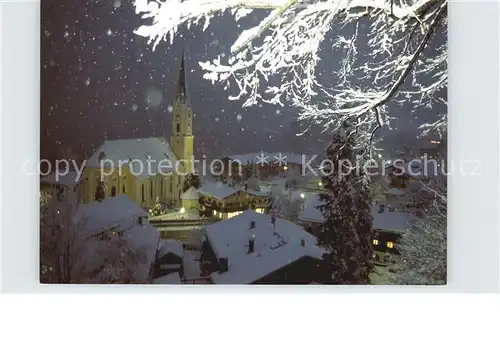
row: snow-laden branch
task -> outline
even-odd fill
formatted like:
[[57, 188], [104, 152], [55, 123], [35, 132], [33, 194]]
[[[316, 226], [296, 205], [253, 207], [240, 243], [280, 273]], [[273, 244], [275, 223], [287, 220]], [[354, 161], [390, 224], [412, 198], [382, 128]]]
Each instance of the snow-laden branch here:
[[[319, 124], [326, 130], [337, 130], [347, 121], [358, 133], [356, 150], [364, 152], [376, 142], [376, 131], [382, 128], [390, 128], [393, 118], [411, 118], [411, 116], [398, 117], [389, 115], [388, 104], [409, 105], [414, 112], [419, 107], [431, 107], [437, 103], [445, 103], [439, 97], [447, 85], [446, 9], [448, 0], [184, 0], [167, 0], [161, 1], [135, 0], [136, 12], [152, 22], [137, 29], [136, 34], [146, 37], [155, 49], [161, 40], [172, 41], [181, 25], [195, 25], [203, 21], [204, 31], [214, 16], [228, 10], [237, 22], [255, 10], [268, 12], [258, 25], [243, 30], [231, 47], [231, 53], [223, 59], [219, 57], [199, 64], [206, 72], [203, 78], [237, 88], [237, 94], [228, 98], [243, 100], [244, 107], [263, 102], [281, 105], [286, 103], [301, 109], [299, 119]], [[446, 116], [438, 122], [420, 126], [423, 133], [446, 130]], [[330, 72], [317, 70], [320, 59], [339, 63], [333, 64]]]

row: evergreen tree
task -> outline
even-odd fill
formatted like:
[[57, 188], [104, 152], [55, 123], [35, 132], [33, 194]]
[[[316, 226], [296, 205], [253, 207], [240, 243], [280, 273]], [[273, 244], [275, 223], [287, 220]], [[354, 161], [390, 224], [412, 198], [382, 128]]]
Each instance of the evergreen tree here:
[[163, 207], [159, 199], [159, 197], [156, 197], [156, 201], [155, 204], [152, 209], [152, 212], [151, 212], [153, 216], [158, 216], [162, 214], [163, 214]]
[[103, 179], [98, 179], [95, 194], [95, 200], [99, 202], [102, 202], [106, 197], [106, 187], [105, 183]]
[[325, 191], [318, 195], [322, 203], [318, 208], [322, 213], [325, 219], [320, 226], [318, 236], [318, 243], [330, 250], [328, 266], [332, 268], [332, 284], [369, 284], [369, 274], [373, 266], [371, 261], [373, 252], [371, 244], [372, 232], [372, 223], [370, 190], [366, 183], [361, 181], [363, 174], [357, 167], [352, 150], [352, 146], [355, 141], [353, 135], [348, 138], [336, 134], [326, 151], [329, 162], [323, 170], [325, 175], [322, 179]]

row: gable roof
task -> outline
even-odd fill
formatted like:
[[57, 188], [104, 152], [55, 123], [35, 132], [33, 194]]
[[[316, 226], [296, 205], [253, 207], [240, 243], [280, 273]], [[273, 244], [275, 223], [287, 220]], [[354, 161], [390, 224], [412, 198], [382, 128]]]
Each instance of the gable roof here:
[[[271, 216], [257, 213], [248, 209], [241, 214], [230, 219], [205, 226], [205, 235], [217, 258], [228, 258], [228, 271], [223, 273], [212, 273], [211, 277], [213, 282], [221, 284], [246, 284], [251, 283], [305, 256], [321, 259], [326, 251], [316, 245], [316, 238], [299, 226], [289, 221], [277, 218], [274, 232], [271, 220]], [[251, 236], [254, 236], [254, 253], [248, 253], [248, 241]], [[255, 227], [250, 229], [251, 221], [255, 222]], [[301, 240], [304, 240], [305, 245], [301, 246]]]
[[219, 199], [223, 199], [242, 190], [241, 188], [237, 187], [232, 187], [227, 184], [220, 182], [214, 182], [208, 181], [203, 184], [198, 191], [199, 194], [212, 197]]
[[[379, 213], [379, 206], [373, 206], [371, 212], [373, 219], [373, 229], [394, 232], [403, 232], [407, 230], [412, 222], [418, 218], [410, 213], [398, 211], [391, 212], [386, 208], [383, 213]], [[307, 200], [301, 213], [298, 219], [303, 222], [312, 222], [321, 223], [324, 221], [324, 217], [321, 211], [316, 207], [322, 204], [318, 196], [312, 196]]]
[[[87, 163], [87, 167], [101, 167], [100, 162], [100, 156], [104, 157], [104, 166], [109, 166], [112, 164], [117, 168], [120, 164], [130, 168], [133, 175], [140, 179], [144, 179], [161, 172], [165, 174], [174, 171], [177, 159], [165, 137], [149, 137], [146, 138], [107, 140], [101, 145], [90, 158]], [[150, 168], [152, 174], [148, 174], [148, 159], [151, 165]]]
[[180, 241], [172, 239], [161, 239], [158, 246], [159, 247], [158, 252], [158, 257], [162, 257], [169, 253], [171, 253], [183, 259], [183, 255], [184, 251], [182, 243]]
[[79, 230], [82, 234], [86, 234], [90, 235], [97, 234], [112, 228], [118, 226], [118, 230], [124, 230], [129, 218], [135, 221], [140, 217], [147, 217], [147, 212], [136, 202], [130, 199], [125, 193], [118, 196], [107, 198], [101, 202], [95, 202], [88, 204], [79, 205], [78, 209], [73, 218], [73, 222], [80, 226]]

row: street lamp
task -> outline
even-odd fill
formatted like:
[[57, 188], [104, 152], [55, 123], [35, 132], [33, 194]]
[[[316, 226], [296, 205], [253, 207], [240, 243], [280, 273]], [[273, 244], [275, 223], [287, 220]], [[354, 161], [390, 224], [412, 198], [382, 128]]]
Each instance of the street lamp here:
[[303, 193], [301, 193], [300, 196], [303, 200], [305, 198], [305, 194]]

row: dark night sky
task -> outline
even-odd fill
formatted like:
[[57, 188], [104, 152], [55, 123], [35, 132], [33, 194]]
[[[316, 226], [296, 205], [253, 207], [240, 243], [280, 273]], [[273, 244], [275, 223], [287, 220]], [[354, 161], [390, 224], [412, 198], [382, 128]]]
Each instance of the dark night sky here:
[[[228, 91], [202, 78], [203, 72], [197, 63], [227, 52], [239, 33], [238, 26], [229, 16], [220, 16], [212, 22], [206, 32], [192, 26], [190, 30], [182, 30], [172, 45], [162, 42], [154, 52], [145, 39], [132, 33], [143, 21], [135, 13], [132, 0], [43, 0], [42, 4], [41, 55], [41, 157], [52, 159], [69, 147], [81, 156], [88, 155], [106, 139], [128, 138], [170, 134], [170, 114], [168, 110], [174, 99], [182, 49], [186, 50], [186, 66], [189, 91], [194, 112], [195, 151], [199, 156], [202, 152], [213, 158], [221, 154], [259, 151], [322, 152], [329, 136], [313, 131], [303, 137], [293, 136], [301, 130], [296, 121], [297, 111], [277, 106], [264, 105], [241, 109], [242, 101], [227, 101]], [[246, 21], [257, 23], [260, 19], [254, 14]]]

